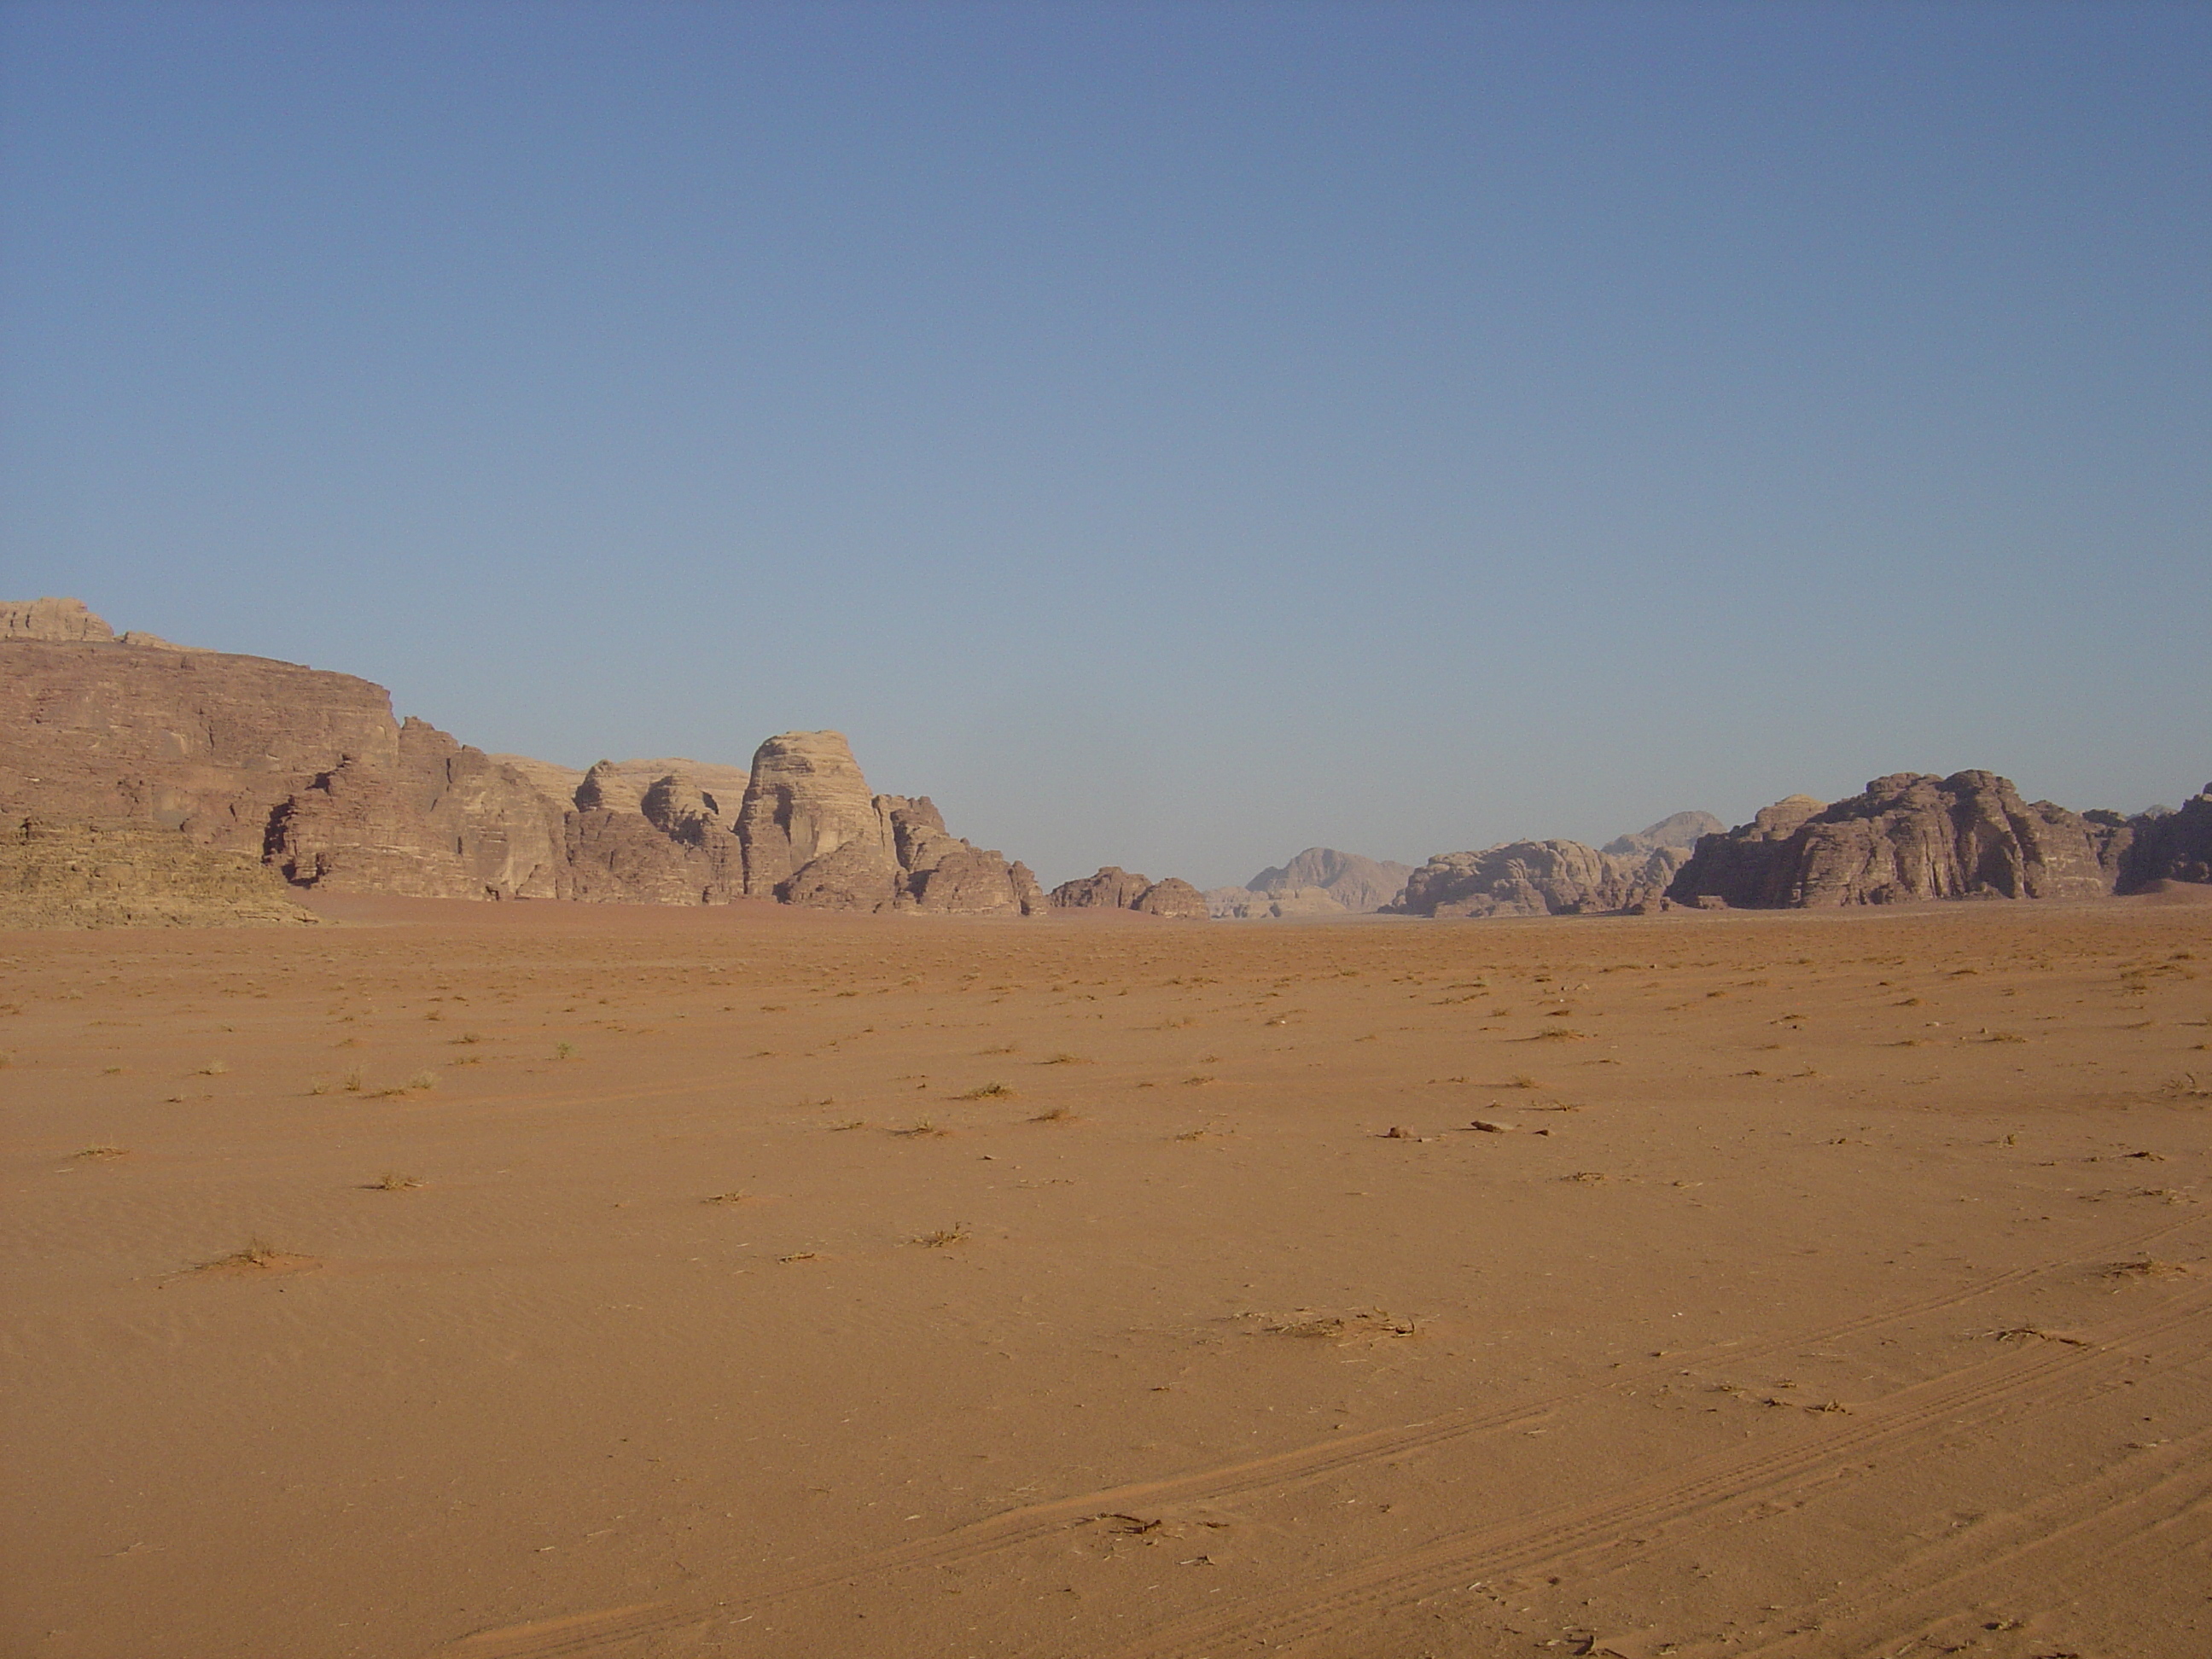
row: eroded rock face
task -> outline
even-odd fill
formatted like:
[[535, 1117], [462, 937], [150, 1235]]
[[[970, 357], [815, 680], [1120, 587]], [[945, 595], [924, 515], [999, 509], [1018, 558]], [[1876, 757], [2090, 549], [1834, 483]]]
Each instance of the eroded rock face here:
[[1479, 851], [1441, 854], [1411, 876], [1398, 908], [1404, 914], [1439, 917], [1530, 916], [1602, 914], [1647, 904], [1661, 896], [1686, 855], [1679, 848], [1660, 847], [1641, 855], [1617, 856], [1570, 840], [1513, 842]]
[[1274, 897], [1301, 890], [1322, 890], [1342, 910], [1364, 914], [1379, 911], [1398, 901], [1414, 867], [1402, 863], [1376, 860], [1318, 846], [1304, 850], [1283, 866], [1270, 866], [1245, 883], [1246, 891]]
[[[2114, 842], [2124, 841], [2120, 852], [2119, 891], [2135, 892], [2159, 881], [2212, 883], [2212, 783], [2186, 802], [2176, 811], [2141, 814], [2112, 830]], [[2087, 815], [2092, 820], [2116, 816], [2094, 813]]]
[[315, 778], [351, 757], [365, 766], [388, 770], [399, 763], [398, 729], [384, 690], [366, 681], [264, 659], [88, 641], [71, 643], [21, 639], [0, 642], [0, 810], [62, 821], [143, 819], [216, 848], [260, 856], [273, 811]]
[[639, 803], [641, 815], [672, 840], [694, 847], [706, 847], [710, 838], [732, 833], [724, 826], [719, 799], [701, 789], [687, 773], [672, 773], [657, 779], [643, 793]]
[[[744, 848], [744, 891], [752, 897], [775, 897], [807, 865], [843, 850], [835, 876], [853, 886], [856, 896], [880, 884], [888, 895], [896, 872], [890, 830], [842, 732], [791, 732], [769, 738], [757, 749], [736, 827]], [[826, 872], [804, 885], [819, 903]]]
[[1061, 884], [1049, 894], [1048, 905], [1060, 908], [1114, 908], [1175, 919], [1206, 920], [1209, 914], [1206, 896], [1190, 884], [1175, 877], [1156, 884], [1145, 876], [1104, 866], [1093, 876]]
[[568, 860], [562, 814], [518, 775], [420, 720], [410, 718], [399, 729], [396, 757], [390, 764], [371, 764], [352, 756], [317, 775], [272, 811], [264, 842], [263, 856], [295, 885], [339, 891], [423, 897], [495, 898], [568, 896]]
[[1091, 877], [1073, 879], [1052, 889], [1048, 903], [1059, 908], [1130, 908], [1152, 884], [1148, 878], [1110, 866], [1103, 867]]
[[1820, 908], [1938, 899], [2094, 897], [2112, 891], [2124, 845], [2112, 828], [2047, 802], [2025, 803], [2009, 780], [1978, 769], [1943, 777], [1901, 773], [1872, 781], [1863, 794], [1829, 805], [1797, 795], [1762, 811], [1751, 824], [1705, 838], [1668, 890], [1675, 902], [1746, 908]]
[[387, 692], [367, 681], [261, 659], [122, 639], [74, 600], [0, 605], [0, 821], [131, 819], [181, 833], [188, 842], [263, 860], [296, 886], [434, 898], [570, 898], [599, 902], [718, 903], [745, 895], [840, 908], [1035, 914], [1046, 907], [1030, 871], [951, 835], [929, 799], [872, 795], [843, 737], [835, 732], [786, 732], [762, 744], [750, 771], [684, 763], [600, 762], [587, 773], [484, 755], [419, 720], [394, 721]]
[[1129, 908], [1139, 913], [1167, 919], [1206, 921], [1210, 915], [1205, 896], [1190, 883], [1177, 878], [1168, 878], [1146, 888]]
[[115, 636], [110, 625], [94, 613], [80, 600], [69, 598], [46, 597], [27, 602], [0, 602], [0, 641], [24, 640], [67, 643], [112, 641]]
[[177, 832], [143, 822], [68, 823], [26, 818], [0, 823], [0, 928], [63, 928], [123, 927], [302, 926], [320, 921], [295, 902], [277, 876], [248, 854], [216, 850]]

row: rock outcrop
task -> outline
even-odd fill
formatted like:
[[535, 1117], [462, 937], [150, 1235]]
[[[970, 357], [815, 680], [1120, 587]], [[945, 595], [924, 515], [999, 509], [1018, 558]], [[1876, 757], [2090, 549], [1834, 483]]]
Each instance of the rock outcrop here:
[[1052, 890], [1048, 902], [1052, 907], [1065, 909], [1097, 908], [1124, 909], [1168, 918], [1206, 920], [1209, 913], [1206, 897], [1191, 884], [1173, 877], [1155, 884], [1149, 878], [1110, 866], [1103, 867], [1092, 876], [1064, 883]]
[[1212, 919], [1234, 921], [1340, 917], [1352, 914], [1329, 890], [1319, 886], [1293, 887], [1265, 893], [1240, 886], [1207, 890], [1204, 896]]
[[[177, 833], [182, 842], [261, 860], [297, 888], [435, 898], [559, 898], [592, 902], [713, 904], [749, 896], [844, 909], [1035, 915], [1048, 906], [1031, 871], [952, 835], [930, 799], [872, 794], [840, 733], [785, 732], [762, 744], [749, 770], [684, 762], [601, 762], [586, 772], [487, 755], [417, 720], [395, 720], [387, 692], [368, 681], [255, 657], [189, 649], [114, 630], [75, 599], [0, 604], [0, 821], [86, 826], [114, 819]], [[1204, 901], [1184, 883], [1140, 884], [1126, 902], [1164, 915], [1204, 914]]]
[[[2120, 852], [2119, 892], [2139, 892], [2156, 883], [2172, 881], [2212, 884], [2212, 783], [2204, 791], [2185, 801], [2177, 811], [2155, 811], [2136, 816], [2114, 832], [2115, 842], [2124, 836], [2126, 843]], [[2092, 813], [2086, 816], [2094, 821], [2112, 815]]]
[[1676, 902], [1739, 908], [1822, 908], [1941, 899], [2094, 897], [2112, 891], [2130, 838], [2126, 830], [2045, 802], [2025, 803], [2010, 781], [1985, 771], [1964, 771], [1948, 777], [1904, 773], [1873, 781], [1863, 794], [1829, 805], [1796, 795], [1762, 811], [1750, 824], [1704, 838], [1668, 890]]
[[24, 817], [0, 823], [0, 928], [86, 928], [118, 927], [295, 926], [316, 924], [320, 919], [295, 902], [276, 874], [248, 854], [217, 850], [143, 821], [59, 823]]
[[1246, 891], [1274, 898], [1302, 890], [1322, 890], [1345, 911], [1364, 914], [1382, 910], [1397, 901], [1413, 870], [1412, 865], [1377, 860], [1317, 846], [1305, 849], [1283, 866], [1264, 869], [1245, 884]]
[[411, 716], [400, 726], [391, 760], [374, 763], [350, 756], [316, 775], [271, 811], [264, 839], [263, 854], [293, 885], [331, 890], [422, 897], [500, 898], [569, 896], [563, 814], [513, 771]]
[[1705, 835], [1723, 832], [1728, 827], [1714, 815], [1702, 811], [1686, 811], [1674, 813], [1638, 831], [1623, 835], [1605, 844], [1600, 850], [1609, 855], [1620, 857], [1641, 857], [1666, 847], [1689, 852]]
[[1650, 906], [1661, 896], [1686, 855], [1679, 848], [1659, 847], [1640, 856], [1611, 855], [1576, 842], [1556, 840], [1512, 842], [1481, 850], [1437, 855], [1412, 874], [1396, 910], [1401, 914], [1437, 917], [1503, 917], [1601, 914]]
[[1146, 888], [1130, 908], [1139, 913], [1166, 919], [1206, 921], [1210, 916], [1205, 896], [1191, 884], [1179, 878], [1167, 878]]
[[78, 599], [69, 598], [46, 597], [27, 602], [0, 602], [0, 641], [37, 641], [58, 643], [106, 642], [114, 640], [113, 629]]
[[836, 731], [781, 733], [760, 745], [737, 820], [746, 894], [820, 908], [865, 910], [904, 909], [970, 914], [1032, 915], [1042, 908], [1034, 877], [1022, 866], [951, 835], [930, 799], [872, 794], [845, 738]]

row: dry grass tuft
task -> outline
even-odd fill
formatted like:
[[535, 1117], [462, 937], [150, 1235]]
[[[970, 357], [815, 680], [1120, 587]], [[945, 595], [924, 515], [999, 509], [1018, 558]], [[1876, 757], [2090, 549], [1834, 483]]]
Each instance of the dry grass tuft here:
[[1054, 1066], [1091, 1064], [1095, 1062], [1088, 1058], [1070, 1053], [1061, 1052], [1039, 1061], [1039, 1065]]
[[557, 1061], [566, 1061], [578, 1058], [578, 1051], [574, 1044], [565, 1042], [560, 1042], [556, 1044], [552, 1058]]
[[369, 1189], [385, 1191], [402, 1191], [419, 1189], [424, 1183], [418, 1178], [398, 1170], [387, 1170], [367, 1185]]
[[723, 1205], [738, 1204], [749, 1200], [751, 1194], [742, 1189], [734, 1189], [706, 1197], [702, 1201], [708, 1204]]
[[195, 1075], [210, 1076], [219, 1076], [227, 1074], [229, 1069], [226, 1062], [217, 1059], [196, 1069]]
[[1290, 1316], [1246, 1315], [1242, 1316], [1258, 1322], [1262, 1334], [1309, 1340], [1325, 1340], [1342, 1346], [1364, 1345], [1416, 1336], [1419, 1328], [1413, 1321], [1399, 1318], [1377, 1309], [1346, 1314], [1334, 1314], [1302, 1310]]
[[2189, 1274], [2191, 1270], [2185, 1265], [2148, 1257], [2112, 1264], [2106, 1271], [2106, 1277], [2119, 1279], [2171, 1278]]
[[965, 1243], [970, 1236], [965, 1224], [949, 1229], [940, 1230], [916, 1237], [912, 1242], [925, 1248], [943, 1249]]
[[110, 1159], [126, 1156], [130, 1149], [112, 1145], [100, 1144], [86, 1147], [73, 1154], [74, 1158], [98, 1160]]
[[1060, 1123], [1076, 1121], [1076, 1115], [1066, 1106], [1056, 1106], [1031, 1117], [1029, 1121], [1035, 1123]]
[[1515, 1073], [1509, 1079], [1507, 1086], [1526, 1090], [1534, 1090], [1545, 1086], [1539, 1079], [1527, 1073]]
[[1553, 1025], [1541, 1028], [1529, 1041], [1534, 1042], [1554, 1041], [1587, 1041], [1588, 1034], [1565, 1025]]
[[953, 1133], [951, 1130], [938, 1127], [932, 1121], [925, 1119], [918, 1121], [908, 1128], [890, 1131], [893, 1134], [903, 1138], [945, 1138]]
[[286, 1253], [265, 1238], [257, 1235], [250, 1237], [240, 1249], [226, 1255], [199, 1264], [198, 1271], [252, 1269], [264, 1269], [275, 1267], [285, 1258]]
[[1015, 1096], [1016, 1091], [1006, 1083], [994, 1081], [972, 1089], [956, 1097], [961, 1100], [968, 1101], [1003, 1098], [1010, 1098]]

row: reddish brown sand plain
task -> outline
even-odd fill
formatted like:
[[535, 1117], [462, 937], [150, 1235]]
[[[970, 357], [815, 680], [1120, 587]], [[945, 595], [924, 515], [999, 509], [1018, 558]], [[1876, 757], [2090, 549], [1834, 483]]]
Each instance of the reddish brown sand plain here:
[[545, 1659], [565, 1655], [1405, 1658], [1516, 1654], [2157, 1657], [2212, 1652], [2212, 907], [2123, 902], [1581, 921], [1211, 926], [1121, 919], [1012, 922], [538, 905], [356, 904], [325, 929], [0, 936], [7, 1243], [6, 1653], [64, 1659]]

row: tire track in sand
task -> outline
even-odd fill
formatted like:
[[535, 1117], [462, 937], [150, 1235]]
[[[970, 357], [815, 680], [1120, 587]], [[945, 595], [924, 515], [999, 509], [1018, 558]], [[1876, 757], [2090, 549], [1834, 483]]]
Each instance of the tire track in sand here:
[[[1810, 1344], [1825, 1343], [1956, 1308], [2082, 1265], [2084, 1258], [2070, 1252], [1905, 1304], [1872, 1310], [1851, 1318], [1748, 1343], [1729, 1342], [1668, 1353], [1665, 1364], [1626, 1369], [1566, 1392], [1482, 1411], [1457, 1412], [1174, 1476], [1084, 1492], [1000, 1512], [947, 1533], [824, 1564], [713, 1604], [696, 1595], [679, 1602], [631, 1606], [482, 1631], [433, 1650], [434, 1659], [563, 1659], [690, 1626], [720, 1622], [860, 1579], [905, 1571], [956, 1565], [1022, 1547], [1091, 1519], [1138, 1505], [1219, 1500], [1291, 1489], [1339, 1474], [1541, 1419], [1566, 1405], [1715, 1359], [1746, 1360]], [[2163, 1223], [2110, 1242], [2101, 1250], [2116, 1255], [2139, 1250], [2197, 1223], [2193, 1218]], [[1248, 1602], [1221, 1615], [1270, 1619], [1266, 1604]], [[1822, 1443], [1820, 1459], [1832, 1457], [1831, 1441]], [[2063, 1355], [2043, 1363], [2063, 1368]]]
[[2053, 1390], [2034, 1410], [2059, 1409], [2093, 1391], [2103, 1373], [2140, 1365], [2145, 1357], [2115, 1345], [2161, 1342], [2184, 1359], [2202, 1356], [2212, 1289], [2201, 1291], [2101, 1329], [2088, 1346], [2024, 1358], [2003, 1354], [1855, 1407], [1863, 1419], [1796, 1445], [1747, 1455], [1730, 1450], [1690, 1460], [1666, 1475], [1632, 1484], [1594, 1502], [1563, 1504], [1524, 1520], [1462, 1532], [1335, 1573], [1311, 1584], [1164, 1624], [1143, 1638], [1100, 1652], [1097, 1659], [1211, 1659], [1225, 1644], [1278, 1648], [1340, 1630], [1370, 1608], [1400, 1605], [1487, 1577], [1560, 1564], [1594, 1552], [1616, 1549], [1624, 1535], [1645, 1544], [1651, 1534], [1838, 1479], [1846, 1463], [1881, 1451], [1898, 1451], [2008, 1402]]

